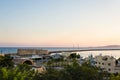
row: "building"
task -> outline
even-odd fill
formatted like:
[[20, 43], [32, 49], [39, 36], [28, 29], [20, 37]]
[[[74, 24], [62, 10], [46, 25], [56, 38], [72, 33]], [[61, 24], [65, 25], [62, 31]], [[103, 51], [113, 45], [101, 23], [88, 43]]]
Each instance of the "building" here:
[[[44, 50], [30, 49], [18, 49], [17, 52], [18, 53], [13, 55], [12, 53], [11, 57], [15, 58], [13, 60], [15, 61], [13, 62], [17, 64], [21, 63], [19, 64], [26, 63], [33, 65], [33, 64], [37, 66], [40, 66], [44, 63], [42, 62], [47, 62], [49, 59], [50, 58], [48, 52], [49, 54], [48, 50]], [[27, 63], [26, 61], [27, 59]], [[30, 62], [31, 62], [31, 63], [30, 64]]]
[[116, 66], [119, 64], [116, 64], [116, 59], [112, 56], [106, 56], [108, 55], [104, 56], [100, 55], [98, 56], [97, 56], [94, 58], [95, 62], [95, 64], [96, 66], [101, 68], [101, 69], [110, 73], [120, 73], [120, 66]]
[[18, 49], [17, 51], [17, 55], [22, 56], [28, 56], [37, 55], [35, 54], [40, 55], [46, 55], [50, 52], [47, 50], [43, 50], [31, 49]]
[[23, 58], [14, 58], [13, 61], [15, 65], [22, 64], [27, 64], [33, 66], [31, 65], [35, 65], [36, 64], [32, 61], [34, 60]]
[[32, 66], [32, 69], [40, 73], [42, 73], [46, 71], [46, 68], [43, 66]]
[[56, 53], [54, 53], [49, 56], [53, 59], [59, 59], [63, 58], [62, 54]]

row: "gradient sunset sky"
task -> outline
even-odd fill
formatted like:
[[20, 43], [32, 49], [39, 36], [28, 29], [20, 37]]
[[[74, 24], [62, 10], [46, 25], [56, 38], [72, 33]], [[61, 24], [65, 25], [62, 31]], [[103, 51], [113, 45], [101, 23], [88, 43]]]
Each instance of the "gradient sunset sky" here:
[[66, 46], [73, 47], [71, 46], [77, 47], [78, 45], [82, 47], [89, 46], [93, 46], [114, 45], [119, 45], [120, 43], [120, 0], [0, 0], [0, 46], [3, 47], [9, 46], [13, 47], [18, 46], [22, 46], [51, 47], [55, 46], [59, 47]]

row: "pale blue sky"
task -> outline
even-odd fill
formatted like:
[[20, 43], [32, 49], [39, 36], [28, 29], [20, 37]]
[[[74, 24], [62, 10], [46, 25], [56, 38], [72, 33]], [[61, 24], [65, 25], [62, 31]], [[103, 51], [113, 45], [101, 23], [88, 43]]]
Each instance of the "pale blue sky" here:
[[112, 45], [119, 45], [120, 43], [120, 0], [0, 0], [0, 46], [71, 46], [74, 44], [76, 47], [79, 43], [79, 46], [91, 46]]

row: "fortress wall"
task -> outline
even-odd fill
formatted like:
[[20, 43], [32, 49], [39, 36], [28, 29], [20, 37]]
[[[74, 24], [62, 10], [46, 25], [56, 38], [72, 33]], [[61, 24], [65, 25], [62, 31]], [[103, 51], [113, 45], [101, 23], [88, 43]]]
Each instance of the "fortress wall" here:
[[20, 55], [25, 55], [38, 54], [48, 54], [49, 53], [48, 50], [41, 50], [29, 49], [18, 49], [17, 54]]

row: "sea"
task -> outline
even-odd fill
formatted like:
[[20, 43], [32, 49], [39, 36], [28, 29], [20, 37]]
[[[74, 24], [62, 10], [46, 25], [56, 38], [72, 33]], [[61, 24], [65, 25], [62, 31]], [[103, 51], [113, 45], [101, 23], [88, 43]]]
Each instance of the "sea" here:
[[[75, 50], [86, 49], [84, 48], [80, 47], [82, 48], [79, 48], [75, 47], [77, 48], [69, 47], [0, 47], [0, 54], [13, 54], [17, 53], [17, 50], [20, 49], [35, 49], [40, 50], [40, 49], [44, 50], [53, 51], [59, 51], [64, 50], [62, 51], [69, 50]], [[77, 53], [81, 55], [79, 56], [85, 57], [83, 58], [87, 57], [91, 55], [95, 56], [100, 55], [107, 55], [115, 57], [116, 59], [120, 58], [120, 50], [108, 50], [106, 51], [87, 51], [77, 52]]]

